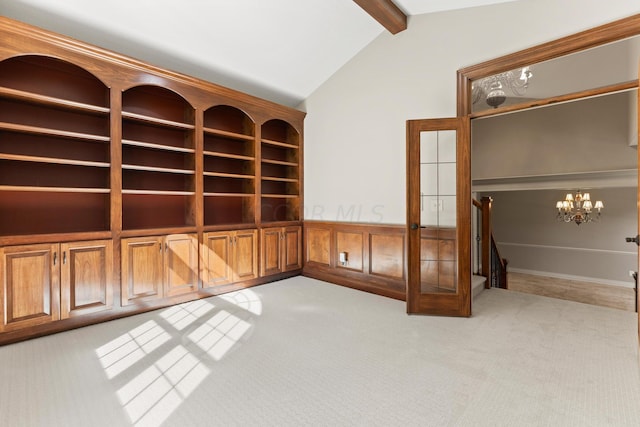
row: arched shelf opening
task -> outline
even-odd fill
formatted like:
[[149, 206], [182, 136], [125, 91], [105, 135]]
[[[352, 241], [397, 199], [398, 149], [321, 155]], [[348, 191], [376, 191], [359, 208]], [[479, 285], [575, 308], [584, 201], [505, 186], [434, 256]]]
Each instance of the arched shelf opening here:
[[301, 183], [300, 162], [301, 158], [300, 147], [300, 136], [293, 126], [281, 119], [273, 119], [264, 123], [261, 128], [261, 218], [263, 222], [296, 221], [300, 219], [300, 205]]
[[110, 227], [110, 126], [109, 89], [96, 77], [81, 67], [51, 56], [30, 54], [11, 57], [0, 62], [0, 176], [0, 236], [14, 235], [108, 231]]
[[163, 87], [148, 85], [141, 85], [125, 90], [122, 95], [122, 226], [125, 230], [149, 228], [178, 227], [195, 227], [195, 109], [180, 95]]
[[0, 64], [0, 88], [5, 91], [10, 90], [23, 92], [25, 98], [31, 95], [36, 102], [39, 96], [42, 102], [49, 100], [51, 104], [57, 100], [61, 103], [65, 101], [108, 109], [109, 105], [109, 89], [101, 80], [86, 70], [76, 65], [54, 57], [42, 55], [20, 55], [3, 60]]
[[226, 105], [218, 105], [207, 109], [204, 113], [203, 157], [204, 213], [204, 225], [207, 226], [255, 223], [256, 159], [255, 124], [247, 114], [238, 108]]

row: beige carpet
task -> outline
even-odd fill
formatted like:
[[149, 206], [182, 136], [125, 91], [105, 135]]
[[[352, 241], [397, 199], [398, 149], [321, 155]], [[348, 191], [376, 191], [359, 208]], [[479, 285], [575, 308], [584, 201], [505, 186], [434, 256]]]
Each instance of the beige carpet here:
[[640, 378], [638, 366], [637, 321], [634, 313], [495, 289], [484, 290], [474, 301], [474, 317], [467, 319], [405, 315], [405, 303], [306, 278], [298, 277], [230, 294], [0, 348], [0, 425], [10, 426], [240, 426], [637, 426], [640, 419]]

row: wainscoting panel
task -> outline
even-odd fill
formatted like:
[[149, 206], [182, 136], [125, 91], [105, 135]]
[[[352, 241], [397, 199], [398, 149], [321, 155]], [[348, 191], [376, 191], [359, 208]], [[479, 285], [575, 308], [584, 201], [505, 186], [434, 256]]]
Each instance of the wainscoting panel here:
[[404, 252], [405, 244], [405, 238], [404, 234], [376, 234], [370, 233], [370, 274], [402, 280], [404, 280], [405, 276], [404, 268], [405, 262]]
[[325, 266], [330, 266], [331, 252], [331, 231], [332, 230], [318, 227], [305, 228], [306, 238], [306, 248], [305, 250], [307, 263], [314, 263]]
[[[305, 264], [303, 270], [303, 275], [333, 283], [401, 300], [406, 300], [406, 247], [405, 228], [401, 225], [389, 225], [315, 221], [304, 221]], [[340, 261], [340, 252], [345, 252], [347, 260], [344, 266]]]
[[349, 232], [338, 230], [336, 230], [336, 254], [345, 253], [347, 260], [344, 264], [338, 261], [337, 267], [356, 271], [363, 272], [363, 258], [364, 250], [363, 246], [364, 242], [364, 232]]

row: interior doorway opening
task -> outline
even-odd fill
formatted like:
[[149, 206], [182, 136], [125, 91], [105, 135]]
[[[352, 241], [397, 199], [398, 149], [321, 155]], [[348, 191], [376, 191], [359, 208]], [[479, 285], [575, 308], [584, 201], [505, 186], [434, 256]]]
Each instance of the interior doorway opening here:
[[[634, 235], [637, 228], [638, 163], [637, 158], [637, 89], [540, 108], [520, 111], [509, 114], [473, 119], [471, 136], [472, 152], [472, 190], [476, 199], [492, 197], [492, 230], [501, 256], [508, 260], [508, 289], [529, 293], [632, 311], [636, 310], [637, 300], [633, 273], [637, 271], [637, 247], [626, 242], [625, 237]], [[604, 200], [601, 220], [579, 225], [557, 221], [556, 204], [564, 195], [578, 190], [591, 193], [592, 199]], [[474, 245], [474, 270], [478, 261], [478, 245]]]

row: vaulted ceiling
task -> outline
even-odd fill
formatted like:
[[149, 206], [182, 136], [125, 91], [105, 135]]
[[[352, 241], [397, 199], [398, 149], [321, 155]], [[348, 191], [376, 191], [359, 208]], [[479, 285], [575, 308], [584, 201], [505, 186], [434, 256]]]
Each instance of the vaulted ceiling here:
[[[0, 11], [5, 16], [22, 21], [167, 68], [211, 81], [267, 99], [294, 106], [303, 100], [355, 55], [386, 29], [357, 4], [382, 3], [388, 0], [225, 0], [0, 0]], [[515, 0], [392, 0], [409, 19], [413, 15], [506, 2]]]

